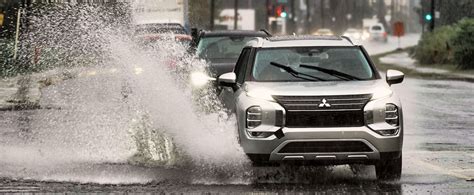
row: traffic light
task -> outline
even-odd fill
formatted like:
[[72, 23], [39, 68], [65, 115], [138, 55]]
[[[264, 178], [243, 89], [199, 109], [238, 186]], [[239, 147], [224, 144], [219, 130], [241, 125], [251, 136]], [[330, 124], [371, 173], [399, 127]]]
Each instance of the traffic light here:
[[425, 20], [427, 21], [431, 21], [433, 18], [432, 14], [430, 13], [426, 14], [425, 15]]
[[274, 14], [275, 12], [275, 17], [280, 17], [280, 15], [282, 11], [282, 6], [280, 5], [281, 6], [276, 6], [275, 10]]
[[275, 13], [275, 17], [279, 17], [286, 18], [288, 15], [286, 11], [285, 10], [285, 6], [281, 5], [280, 5], [276, 7]]

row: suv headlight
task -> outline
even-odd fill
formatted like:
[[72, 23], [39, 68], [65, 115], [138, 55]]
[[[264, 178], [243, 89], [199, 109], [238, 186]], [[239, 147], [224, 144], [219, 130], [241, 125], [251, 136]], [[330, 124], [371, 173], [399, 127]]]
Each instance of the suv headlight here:
[[248, 108], [246, 112], [246, 126], [248, 129], [252, 129], [257, 127], [261, 125], [262, 123], [262, 110], [260, 106], [253, 106], [249, 108]]
[[398, 108], [396, 105], [389, 103], [390, 104], [386, 104], [385, 115], [385, 121], [389, 124], [395, 127], [398, 127], [399, 125], [399, 119]]
[[193, 72], [192, 74], [191, 72], [190, 78], [192, 86], [197, 87], [199, 88], [204, 86], [210, 82], [208, 81], [214, 81], [217, 79], [209, 77], [208, 75], [203, 72]]
[[376, 101], [374, 102], [369, 102], [364, 112], [364, 116], [366, 124], [370, 129], [380, 135], [385, 136], [396, 136], [401, 130], [401, 110], [396, 104], [383, 101]]

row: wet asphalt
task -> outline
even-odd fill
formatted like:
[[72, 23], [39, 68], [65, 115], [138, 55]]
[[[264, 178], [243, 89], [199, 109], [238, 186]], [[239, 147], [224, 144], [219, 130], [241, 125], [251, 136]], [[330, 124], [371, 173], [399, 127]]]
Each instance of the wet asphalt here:
[[[119, 90], [112, 87], [106, 90], [93, 86], [87, 86], [86, 91], [101, 91], [100, 93], [84, 94], [79, 99], [74, 95], [80, 93], [73, 86], [82, 85], [89, 80], [79, 79], [67, 81], [63, 86], [46, 89], [47, 100], [42, 100], [46, 107], [38, 110], [10, 111], [0, 111], [0, 192], [102, 192], [209, 193], [312, 193], [316, 192], [329, 193], [380, 193], [409, 194], [432, 193], [446, 194], [457, 193], [470, 194], [474, 193], [474, 112], [474, 85], [468, 82], [444, 80], [428, 80], [420, 78], [407, 78], [404, 83], [393, 87], [401, 98], [404, 110], [405, 130], [403, 169], [402, 179], [398, 182], [381, 182], [376, 180], [373, 166], [360, 167], [361, 171], [353, 171], [347, 166], [301, 168], [297, 170], [285, 168], [253, 168], [247, 165], [238, 168], [222, 166], [218, 168], [194, 166], [168, 167], [135, 165], [123, 160], [130, 156], [129, 145], [125, 144], [128, 135], [118, 133], [113, 129], [124, 126], [123, 119], [129, 116], [127, 112], [112, 116], [106, 114], [112, 112], [117, 113], [128, 109], [114, 105], [121, 105], [119, 99], [108, 99], [109, 95]], [[98, 105], [102, 113], [89, 114], [86, 110]], [[68, 112], [68, 105], [83, 105], [73, 113]], [[86, 121], [98, 121], [113, 126], [101, 126], [96, 123]]]

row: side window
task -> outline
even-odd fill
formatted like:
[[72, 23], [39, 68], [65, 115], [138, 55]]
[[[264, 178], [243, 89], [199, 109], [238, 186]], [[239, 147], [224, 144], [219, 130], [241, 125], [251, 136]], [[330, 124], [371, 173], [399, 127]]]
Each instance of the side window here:
[[249, 58], [250, 53], [250, 49], [246, 48], [247, 49], [243, 49], [243, 50], [236, 65], [236, 67], [234, 71], [237, 76], [237, 83], [243, 83], [245, 79], [245, 76], [246, 68]]

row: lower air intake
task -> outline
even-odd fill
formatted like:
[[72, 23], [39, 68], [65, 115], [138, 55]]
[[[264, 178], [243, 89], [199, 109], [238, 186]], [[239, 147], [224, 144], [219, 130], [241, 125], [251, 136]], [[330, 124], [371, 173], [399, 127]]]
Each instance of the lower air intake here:
[[335, 153], [342, 152], [340, 153], [359, 152], [371, 152], [373, 151], [369, 146], [364, 143], [360, 141], [321, 141], [317, 142], [293, 142], [288, 144], [281, 149], [278, 153]]

